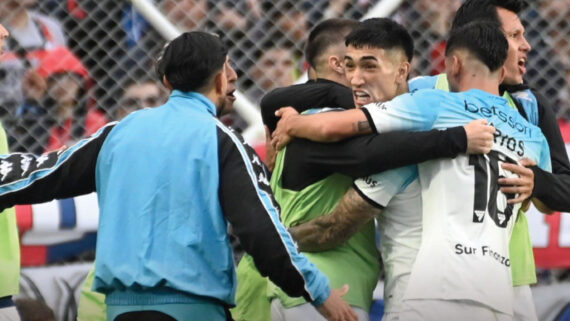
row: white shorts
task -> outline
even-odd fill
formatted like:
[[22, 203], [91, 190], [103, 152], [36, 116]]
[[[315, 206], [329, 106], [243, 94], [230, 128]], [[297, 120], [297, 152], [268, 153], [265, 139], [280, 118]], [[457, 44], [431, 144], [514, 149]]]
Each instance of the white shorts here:
[[0, 321], [19, 321], [21, 320], [18, 312], [16, 308], [17, 307], [12, 306], [11, 307], [1, 308], [0, 309]]
[[534, 303], [531, 289], [529, 285], [525, 285], [521, 286], [515, 286], [514, 289], [513, 310], [514, 314], [514, 321], [538, 321]]
[[[271, 303], [271, 315], [273, 321], [327, 321], [317, 310], [311, 303], [307, 303], [297, 306], [290, 308], [285, 308], [279, 299], [273, 299]], [[364, 309], [352, 306], [351, 306], [356, 314], [358, 315], [360, 321], [370, 321], [369, 315]]]
[[476, 302], [465, 300], [421, 300], [405, 300], [402, 307], [402, 311], [400, 312], [399, 321], [455, 321], [459, 320], [464, 321], [513, 321], [512, 316], [498, 312]]

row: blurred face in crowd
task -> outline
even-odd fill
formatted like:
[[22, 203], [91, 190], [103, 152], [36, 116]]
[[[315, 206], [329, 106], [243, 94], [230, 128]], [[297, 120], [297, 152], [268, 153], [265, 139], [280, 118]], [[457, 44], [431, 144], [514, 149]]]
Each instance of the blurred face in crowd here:
[[0, 26], [0, 57], [3, 53], [5, 42], [9, 36], [9, 33], [1, 23]]
[[141, 83], [136, 83], [127, 87], [118, 107], [119, 107], [115, 115], [118, 121], [130, 113], [136, 110], [149, 107], [156, 107], [163, 104], [165, 100], [165, 93], [157, 84], [151, 81]]
[[268, 90], [275, 87], [283, 87], [291, 85], [294, 83], [295, 64], [293, 60], [291, 52], [289, 50], [281, 48], [272, 48], [264, 52], [257, 65], [255, 68], [253, 75], [257, 82], [263, 89]]
[[206, 0], [164, 0], [162, 7], [167, 17], [176, 25], [184, 31], [188, 31], [193, 30], [199, 27], [207, 17], [208, 8]]
[[15, 11], [20, 10], [31, 7], [36, 4], [36, 0], [4, 0], [0, 1], [0, 15], [4, 17], [9, 17], [10, 15], [15, 13]]
[[291, 10], [280, 17], [277, 22], [276, 25], [295, 41], [301, 42], [305, 40], [308, 32], [307, 24], [307, 18], [305, 13], [301, 11], [297, 10]]
[[388, 50], [370, 47], [356, 48], [350, 45], [347, 49], [344, 59], [345, 72], [353, 92], [353, 96], [356, 106], [359, 108], [369, 103], [389, 100], [407, 91], [406, 81], [410, 66], [402, 50], [394, 49]]
[[515, 13], [502, 8], [496, 8], [501, 21], [502, 27], [509, 44], [508, 56], [504, 66], [506, 69], [506, 75], [503, 83], [508, 84], [519, 84], [523, 83], [523, 77], [526, 72], [527, 55], [531, 48], [525, 37], [525, 29], [519, 18]]
[[72, 118], [75, 109], [78, 103], [79, 94], [81, 86], [79, 76], [74, 74], [67, 73], [65, 74], [59, 74], [48, 79], [47, 85], [48, 87], [47, 92], [49, 96], [55, 104], [55, 115], [61, 120]]
[[418, 0], [414, 2], [414, 4], [422, 15], [421, 19], [422, 19], [429, 23], [424, 26], [436, 35], [443, 36], [448, 32], [455, 13], [462, 3], [458, 0]]

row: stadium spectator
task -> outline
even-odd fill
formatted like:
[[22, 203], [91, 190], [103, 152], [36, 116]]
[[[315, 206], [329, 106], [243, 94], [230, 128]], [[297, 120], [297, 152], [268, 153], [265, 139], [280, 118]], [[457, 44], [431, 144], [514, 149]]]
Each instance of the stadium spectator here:
[[45, 302], [35, 299], [23, 298], [15, 300], [15, 304], [22, 321], [56, 321], [55, 315], [53, 311]]
[[6, 0], [0, 2], [0, 20], [10, 32], [12, 36], [6, 49], [13, 54], [4, 56], [3, 71], [3, 76], [0, 80], [0, 116], [14, 116], [16, 108], [24, 102], [22, 84], [27, 73], [31, 72], [37, 63], [34, 53], [66, 46], [66, 41], [61, 26], [58, 21], [52, 18], [28, 9], [36, 4], [35, 0]]
[[445, 38], [449, 29], [452, 18], [454, 14], [461, 2], [458, 0], [413, 0], [402, 5], [397, 14], [396, 20], [403, 24], [409, 31], [414, 41], [415, 45], [414, 62], [412, 70], [412, 75], [437, 74], [443, 72], [444, 62]]
[[36, 0], [4, 0], [0, 5], [0, 19], [11, 33], [12, 40], [8, 45], [8, 50], [17, 50], [21, 48], [26, 50], [49, 49], [61, 46], [66, 46], [66, 40], [60, 22], [53, 18], [29, 9], [36, 5]]
[[161, 2], [161, 7], [167, 18], [177, 26], [182, 31], [188, 31], [203, 28], [207, 22], [209, 8], [207, 0], [165, 0]]
[[[92, 107], [88, 92], [90, 81], [88, 71], [73, 53], [62, 46], [53, 50], [47, 51], [40, 56], [37, 72], [24, 83], [27, 98], [25, 103], [18, 109], [16, 122], [9, 132], [15, 150], [33, 152], [52, 151], [71, 144], [84, 137], [92, 134], [107, 122], [105, 115]], [[45, 85], [41, 84], [45, 80]]]
[[308, 2], [300, 2], [303, 4], [298, 4], [286, 1], [275, 3], [271, 1], [262, 1], [262, 7], [264, 14], [264, 19], [261, 19], [249, 33], [251, 39], [261, 44], [265, 47], [271, 46], [280, 47], [287, 47], [292, 49], [293, 54], [296, 59], [301, 59], [303, 53], [302, 50], [306, 36], [309, 32], [310, 25], [306, 10]]
[[136, 79], [131, 81], [124, 86], [124, 93], [119, 103], [114, 112], [114, 119], [119, 121], [132, 112], [144, 108], [161, 106], [166, 100], [166, 93], [162, 86], [149, 78], [147, 79]]
[[293, 84], [296, 77], [299, 73], [294, 56], [289, 48], [276, 46], [274, 47], [267, 47], [262, 51], [258, 60], [249, 73], [252, 80], [254, 82], [254, 86], [248, 90], [248, 94], [256, 101], [259, 101], [264, 94], [270, 90], [277, 87], [285, 87]]
[[[12, 321], [19, 321], [20, 319], [11, 297], [19, 292], [20, 268], [20, 252], [18, 230], [16, 219], [16, 214], [14, 208], [9, 208], [0, 213], [0, 262], [2, 262], [2, 269], [0, 269], [0, 284], [3, 284], [0, 288], [0, 318]], [[0, 153], [8, 153], [8, 146], [5, 131], [0, 123]], [[5, 43], [10, 33], [0, 23], [0, 57], [2, 56]]]
[[110, 111], [115, 106], [122, 92], [120, 85], [126, 74], [126, 70], [121, 66], [130, 67], [127, 63], [131, 59], [128, 53], [128, 45], [126, 41], [126, 30], [122, 27], [121, 22], [125, 11], [125, 2], [112, 0], [62, 0], [57, 6], [55, 11], [63, 24], [64, 29], [68, 39], [68, 44], [72, 51], [82, 61], [89, 71], [94, 83], [93, 96], [97, 102], [98, 108], [104, 111]]

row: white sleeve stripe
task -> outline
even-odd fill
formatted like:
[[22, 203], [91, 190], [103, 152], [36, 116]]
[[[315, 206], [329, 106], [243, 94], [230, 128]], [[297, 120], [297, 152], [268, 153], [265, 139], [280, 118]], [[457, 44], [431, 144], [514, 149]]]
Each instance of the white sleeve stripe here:
[[[268, 202], [267, 198], [269, 198], [265, 191], [261, 190], [257, 187], [257, 179], [253, 170], [251, 166], [249, 158], [246, 152], [238, 138], [218, 120], [216, 119], [217, 126], [229, 136], [237, 147], [248, 170], [248, 173], [252, 181], [252, 184], [256, 190], [259, 198], [272, 222], [289, 257], [292, 264], [298, 272], [301, 277], [304, 281], [305, 286], [305, 290], [309, 295], [312, 301], [316, 300], [315, 299], [312, 294], [307, 287], [308, 283], [304, 275], [297, 266], [294, 261], [291, 253], [289, 248], [286, 243], [283, 239], [281, 235], [279, 225], [275, 223], [275, 218], [271, 215], [271, 211], [278, 213], [277, 209], [272, 205], [270, 199]], [[285, 229], [284, 232], [288, 233]]]
[[[104, 131], [104, 129], [112, 125], [114, 125], [118, 122], [112, 122], [107, 124], [90, 137], [82, 140], [77, 143], [62, 153], [62, 156], [58, 159], [56, 163], [53, 167], [37, 169], [29, 174], [27, 177], [21, 179], [2, 186], [2, 189], [8, 189], [11, 187], [15, 188], [8, 191], [1, 193], [0, 191], [0, 195], [6, 195], [23, 189], [31, 186], [35, 183], [49, 176], [53, 172], [60, 168], [64, 164], [78, 151], [90, 142], [95, 139], [99, 137]], [[18, 183], [28, 180], [35, 174], [40, 177], [33, 179], [28, 183], [21, 186], [14, 187], [14, 185], [18, 185]], [[4, 159], [10, 155], [15, 155], [13, 154], [7, 154], [0, 158]], [[16, 154], [22, 154], [21, 152]]]

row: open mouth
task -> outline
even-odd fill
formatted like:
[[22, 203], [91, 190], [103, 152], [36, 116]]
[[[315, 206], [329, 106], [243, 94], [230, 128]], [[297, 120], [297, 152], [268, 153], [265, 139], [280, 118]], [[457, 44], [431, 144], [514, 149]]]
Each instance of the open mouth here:
[[519, 71], [523, 74], [527, 73], [526, 72], [526, 67], [527, 59], [528, 58], [524, 57], [518, 60]]
[[361, 106], [365, 105], [371, 102], [372, 100], [371, 96], [365, 92], [359, 91], [354, 91], [353, 94], [354, 101], [356, 105], [360, 107]]
[[227, 92], [226, 97], [231, 100], [234, 101], [236, 100], [236, 97], [234, 95], [235, 89], [232, 90]]

